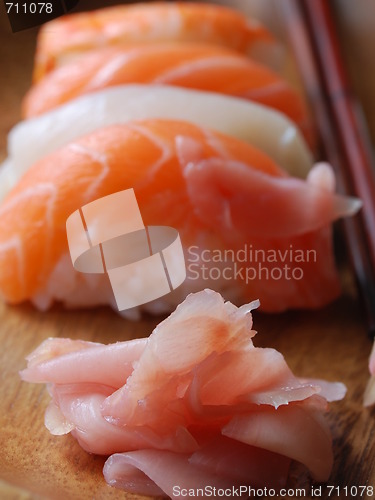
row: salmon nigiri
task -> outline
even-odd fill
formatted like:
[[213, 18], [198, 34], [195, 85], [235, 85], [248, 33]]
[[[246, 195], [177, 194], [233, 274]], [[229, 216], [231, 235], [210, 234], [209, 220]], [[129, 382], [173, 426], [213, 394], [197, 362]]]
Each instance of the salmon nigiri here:
[[155, 2], [133, 5], [119, 6], [61, 17], [48, 23], [42, 27], [38, 39], [34, 75], [34, 80], [38, 81], [50, 71], [89, 50], [109, 45], [133, 43], [168, 41], [178, 42], [183, 41], [193, 41], [211, 43], [224, 46], [274, 64], [280, 59], [280, 47], [270, 33], [259, 23], [230, 8], [206, 4], [183, 2]]
[[177, 44], [169, 43], [161, 43], [153, 45], [145, 45], [127, 48], [115, 47], [95, 50], [75, 61], [53, 72], [32, 88], [26, 96], [23, 103], [23, 113], [26, 118], [38, 115], [54, 108], [80, 95], [108, 87], [129, 83], [153, 83], [173, 85], [188, 88], [216, 92], [252, 100], [269, 106], [282, 112], [298, 124], [311, 144], [312, 138], [307, 110], [300, 96], [282, 77], [260, 64], [225, 48], [202, 44], [190, 43]]
[[[351, 214], [359, 208], [359, 202], [333, 195], [333, 181], [331, 171], [323, 166], [314, 167], [305, 181], [290, 177], [267, 156], [246, 143], [186, 122], [163, 120], [146, 120], [101, 129], [75, 141], [39, 161], [30, 168], [0, 205], [0, 292], [5, 300], [14, 304], [29, 299], [42, 308], [47, 308], [54, 299], [71, 306], [94, 305], [113, 302], [113, 294], [103, 275], [87, 275], [75, 272], [69, 257], [65, 225], [70, 214], [88, 202], [124, 189], [134, 188], [145, 225], [167, 225], [178, 229], [186, 253], [188, 278], [184, 284], [160, 302], [150, 303], [150, 310], [169, 310], [192, 290], [198, 290], [207, 285], [223, 291], [225, 295], [238, 301], [260, 296], [264, 310], [275, 311], [298, 307], [320, 307], [335, 298], [339, 292], [339, 282], [335, 268], [331, 243], [331, 222], [338, 217]], [[255, 250], [273, 254], [273, 259], [267, 257], [261, 264], [266, 270], [254, 274], [252, 268], [260, 263], [254, 260]], [[203, 274], [210, 266], [218, 269], [221, 277]], [[211, 253], [227, 249], [229, 253], [221, 254], [221, 262]], [[273, 275], [275, 265], [285, 270]], [[283, 266], [289, 266], [289, 276]]]

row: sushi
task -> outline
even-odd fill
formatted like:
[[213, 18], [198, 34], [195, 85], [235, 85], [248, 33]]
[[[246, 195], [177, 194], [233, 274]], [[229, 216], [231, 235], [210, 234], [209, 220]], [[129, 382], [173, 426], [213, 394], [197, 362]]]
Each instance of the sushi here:
[[315, 481], [326, 481], [329, 477], [333, 462], [331, 433], [324, 417], [329, 402], [343, 399], [346, 390], [344, 384], [316, 380], [301, 380], [292, 373], [281, 354], [274, 349], [254, 347], [251, 311], [260, 304], [256, 301], [238, 308], [210, 289], [188, 296], [184, 302], [145, 339], [103, 345], [65, 339], [47, 339], [28, 359], [28, 367], [21, 372], [21, 378], [27, 382], [48, 384], [52, 400], [45, 414], [45, 424], [52, 434], [61, 435], [71, 433], [86, 451], [109, 456], [104, 467], [104, 477], [110, 485], [138, 494], [179, 496], [173, 485], [185, 488], [203, 488], [208, 485], [218, 488], [232, 488], [242, 485], [280, 489], [285, 486], [292, 463], [304, 464]]
[[[268, 156], [246, 143], [233, 138], [187, 122], [153, 119], [106, 127], [80, 138], [38, 161], [26, 172], [0, 205], [0, 293], [5, 301], [16, 304], [29, 299], [41, 309], [47, 309], [56, 299], [68, 306], [90, 306], [112, 303], [113, 295], [104, 275], [84, 275], [73, 270], [67, 246], [65, 223], [70, 214], [89, 202], [117, 191], [134, 188], [145, 225], [170, 225], [179, 231], [188, 265], [188, 278], [183, 285], [160, 301], [150, 303], [147, 310], [158, 313], [172, 310], [188, 293], [210, 286], [223, 292], [226, 297], [238, 302], [250, 300], [257, 294], [262, 301], [262, 310], [275, 312], [291, 308], [316, 308], [328, 303], [339, 294], [340, 288], [333, 255], [331, 237], [331, 222], [337, 218], [355, 213], [360, 207], [360, 201], [333, 195], [334, 177], [327, 165], [319, 165], [311, 170], [306, 181], [290, 177]], [[274, 266], [288, 267], [291, 274], [298, 268], [294, 278], [279, 270], [273, 275]], [[260, 252], [267, 256], [262, 263], [255, 262], [253, 256]], [[246, 268], [239, 272], [245, 247], [247, 254]], [[201, 274], [206, 270], [215, 267], [217, 276]], [[254, 273], [253, 266], [265, 268]], [[307, 258], [309, 249], [313, 252], [312, 258]]]
[[194, 41], [224, 46], [276, 66], [280, 64], [282, 57], [282, 49], [271, 34], [258, 22], [245, 16], [239, 12], [229, 8], [206, 4], [183, 2], [155, 2], [119, 6], [61, 17], [43, 26], [39, 34], [35, 60], [34, 81], [38, 81], [52, 70], [93, 49], [109, 46], [139, 43], [172, 42]]
[[278, 164], [292, 175], [305, 178], [313, 163], [312, 155], [296, 126], [280, 113], [259, 104], [227, 96], [164, 85], [150, 85], [126, 85], [109, 88], [83, 96], [38, 117], [21, 122], [11, 130], [8, 140], [8, 158], [0, 170], [0, 201], [18, 181], [24, 172], [34, 163], [46, 155], [83, 135], [105, 126], [123, 123], [138, 119], [159, 118], [183, 120], [227, 134], [250, 143], [267, 154]]
[[130, 83], [152, 83], [174, 85], [182, 87], [215, 92], [251, 100], [271, 107], [283, 113], [295, 122], [301, 129], [310, 145], [314, 143], [313, 134], [306, 107], [301, 97], [282, 77], [262, 65], [232, 51], [218, 46], [190, 43], [161, 43], [150, 45], [98, 49], [52, 72], [39, 83], [31, 88], [23, 102], [23, 115], [27, 118], [39, 115], [83, 94], [112, 86]]

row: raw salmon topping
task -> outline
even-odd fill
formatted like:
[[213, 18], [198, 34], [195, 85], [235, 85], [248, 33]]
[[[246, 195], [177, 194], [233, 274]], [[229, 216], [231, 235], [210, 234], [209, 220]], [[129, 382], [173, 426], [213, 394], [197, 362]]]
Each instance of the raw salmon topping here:
[[45, 25], [39, 32], [35, 62], [34, 77], [36, 81], [44, 77], [49, 71], [64, 64], [68, 61], [96, 48], [106, 46], [115, 46], [119, 44], [146, 43], [151, 44], [163, 41], [198, 41], [228, 47], [274, 65], [280, 61], [280, 46], [269, 32], [257, 21], [248, 19], [245, 15], [233, 9], [216, 5], [185, 2], [154, 2], [118, 6], [61, 17]]

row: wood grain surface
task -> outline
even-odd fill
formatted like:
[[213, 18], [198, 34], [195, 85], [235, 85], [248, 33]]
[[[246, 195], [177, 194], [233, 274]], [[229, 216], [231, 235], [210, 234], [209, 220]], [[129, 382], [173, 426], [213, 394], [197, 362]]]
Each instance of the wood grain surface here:
[[[78, 338], [106, 343], [148, 335], [160, 319], [148, 319], [135, 323], [128, 322], [106, 308], [89, 311], [66, 311], [57, 307], [46, 313], [40, 313], [28, 305], [13, 307], [0, 304], [0, 402], [0, 499], [88, 499], [123, 499], [140, 498], [114, 489], [106, 485], [102, 473], [104, 458], [90, 455], [83, 451], [71, 436], [52, 437], [44, 426], [44, 411], [49, 399], [44, 386], [22, 383], [17, 372], [25, 366], [24, 357], [46, 338], [52, 336]], [[362, 396], [367, 379], [367, 360], [371, 346], [368, 338], [352, 279], [343, 266], [343, 296], [325, 309], [314, 312], [301, 311], [267, 316], [258, 312], [254, 314], [255, 328], [259, 333], [255, 340], [256, 345], [274, 347], [283, 353], [294, 372], [301, 376], [343, 381], [349, 389], [344, 401], [332, 404], [328, 416], [334, 440], [335, 464], [328, 484], [336, 487], [368, 485], [375, 486], [375, 410], [363, 409]], [[36, 33], [34, 29], [12, 35], [6, 21], [5, 16], [1, 15], [0, 32], [0, 77], [1, 93], [0, 150], [5, 156], [6, 136], [11, 127], [19, 120], [20, 99], [29, 86]], [[321, 498], [328, 498], [328, 488], [323, 484]], [[344, 493], [330, 495], [345, 499]]]

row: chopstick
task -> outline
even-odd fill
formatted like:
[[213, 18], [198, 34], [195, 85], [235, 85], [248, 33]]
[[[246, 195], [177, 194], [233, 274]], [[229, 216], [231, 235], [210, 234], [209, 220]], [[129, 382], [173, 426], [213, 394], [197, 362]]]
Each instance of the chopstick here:
[[375, 338], [375, 181], [367, 131], [358, 114], [358, 105], [351, 90], [344, 67], [330, 10], [330, 3], [326, 0], [283, 0], [281, 4], [289, 37], [306, 90], [311, 102], [327, 158], [335, 170], [339, 192], [344, 194], [357, 196], [363, 201], [363, 206], [359, 214], [343, 221], [345, 238], [348, 246], [349, 257], [355, 274], [359, 292], [365, 311], [369, 334]]

